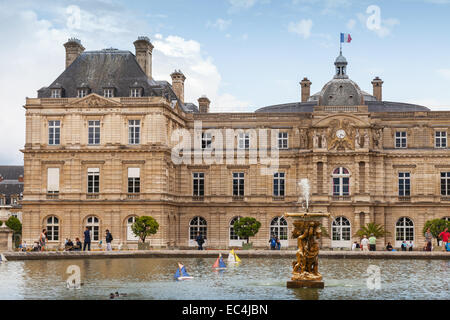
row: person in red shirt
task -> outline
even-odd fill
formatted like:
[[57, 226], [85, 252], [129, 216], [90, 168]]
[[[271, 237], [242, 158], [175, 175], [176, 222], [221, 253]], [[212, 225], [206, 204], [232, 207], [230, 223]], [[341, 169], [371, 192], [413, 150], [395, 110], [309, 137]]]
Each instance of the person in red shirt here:
[[448, 242], [449, 242], [450, 234], [448, 231], [448, 228], [445, 228], [444, 231], [439, 234], [439, 236], [442, 240], [442, 247], [444, 251], [446, 251], [446, 247]]

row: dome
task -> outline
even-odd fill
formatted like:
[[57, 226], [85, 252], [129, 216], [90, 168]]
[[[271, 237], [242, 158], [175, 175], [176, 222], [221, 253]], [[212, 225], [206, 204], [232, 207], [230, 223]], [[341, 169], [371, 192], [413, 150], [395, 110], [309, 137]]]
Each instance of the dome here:
[[352, 106], [359, 105], [363, 104], [363, 95], [361, 90], [357, 84], [351, 80], [347, 78], [334, 78], [325, 85], [319, 95], [319, 104], [325, 106]]
[[347, 60], [346, 59], [342, 54], [341, 52], [340, 55], [336, 58], [335, 63], [335, 64], [339, 63], [343, 63], [347, 64]]

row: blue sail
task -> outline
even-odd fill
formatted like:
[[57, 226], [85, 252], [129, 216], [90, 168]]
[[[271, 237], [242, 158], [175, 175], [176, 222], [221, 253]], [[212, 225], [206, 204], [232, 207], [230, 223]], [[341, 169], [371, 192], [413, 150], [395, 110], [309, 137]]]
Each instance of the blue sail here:
[[220, 257], [219, 263], [219, 267], [222, 268], [226, 268], [226, 264], [224, 262], [222, 257]]
[[176, 271], [175, 275], [174, 276], [175, 279], [178, 279], [180, 276], [180, 271], [179, 267]]
[[184, 266], [183, 266], [181, 270], [182, 276], [185, 277], [190, 277], [190, 276], [187, 272]]

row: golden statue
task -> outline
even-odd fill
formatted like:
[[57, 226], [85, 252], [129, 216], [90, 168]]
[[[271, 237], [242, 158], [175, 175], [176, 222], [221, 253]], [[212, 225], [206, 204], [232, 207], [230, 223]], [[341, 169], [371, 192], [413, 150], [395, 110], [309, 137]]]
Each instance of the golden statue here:
[[296, 253], [296, 259], [292, 264], [293, 268], [291, 281], [288, 281], [287, 285], [292, 288], [301, 287], [310, 287], [323, 288], [322, 275], [319, 273], [318, 268], [319, 243], [317, 240], [321, 238], [321, 225], [320, 218], [325, 217], [329, 217], [329, 213], [288, 213], [284, 216], [295, 218], [293, 224], [295, 228], [292, 233], [292, 237], [297, 238], [297, 243], [298, 249]]

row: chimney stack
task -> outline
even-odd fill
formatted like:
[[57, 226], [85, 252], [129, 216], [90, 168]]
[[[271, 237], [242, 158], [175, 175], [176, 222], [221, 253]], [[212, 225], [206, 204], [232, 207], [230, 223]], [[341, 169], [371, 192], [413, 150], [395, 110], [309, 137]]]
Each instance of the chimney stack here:
[[149, 79], [152, 79], [152, 51], [154, 47], [151, 43], [148, 37], [141, 36], [134, 42], [136, 57], [138, 63]]
[[183, 73], [179, 70], [175, 70], [171, 75], [172, 81], [172, 86], [174, 91], [177, 96], [181, 101], [184, 105], [184, 83], [186, 78]]
[[307, 102], [310, 96], [310, 87], [312, 83], [306, 77], [300, 82], [301, 88], [301, 102]]
[[372, 82], [371, 82], [373, 86], [373, 95], [378, 101], [382, 101], [382, 86], [384, 82], [377, 76], [377, 78], [376, 76]]
[[203, 96], [198, 99], [199, 107], [199, 112], [202, 113], [209, 113], [210, 101], [206, 96]]
[[0, 181], [1, 183], [4, 179], [2, 175], [0, 173]]
[[75, 60], [85, 49], [82, 45], [80, 40], [75, 38], [70, 38], [64, 45], [64, 46], [66, 50], [66, 70]]
[[18, 182], [24, 182], [24, 178], [23, 175], [19, 175], [18, 180]]

